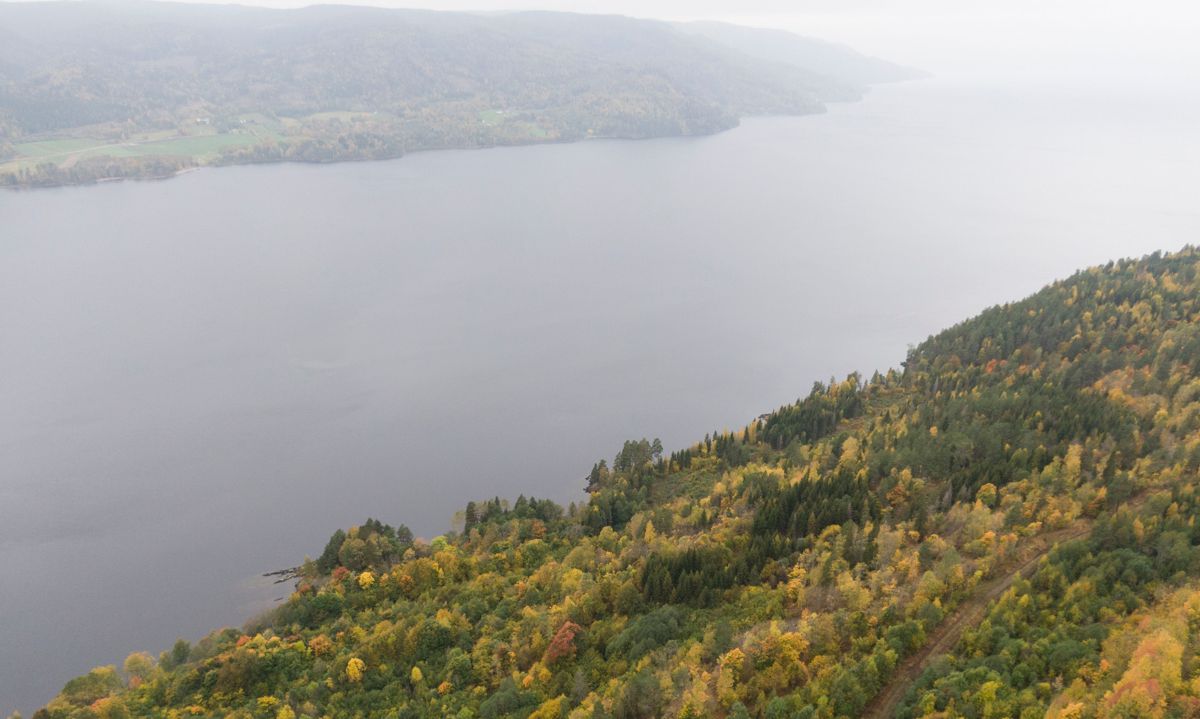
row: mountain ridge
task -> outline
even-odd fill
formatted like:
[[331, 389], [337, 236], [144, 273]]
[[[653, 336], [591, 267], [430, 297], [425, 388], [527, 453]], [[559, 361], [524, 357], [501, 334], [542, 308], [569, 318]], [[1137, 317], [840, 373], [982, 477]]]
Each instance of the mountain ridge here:
[[860, 53], [845, 45], [799, 35], [785, 30], [753, 27], [713, 21], [694, 21], [675, 24], [680, 30], [710, 38], [722, 44], [761, 59], [813, 69], [826, 68], [827, 73], [860, 86], [907, 81], [927, 77], [928, 73]]
[[613, 15], [525, 12], [490, 15], [329, 5], [283, 10], [238, 6], [176, 4], [145, 1], [117, 4], [38, 2], [0, 4], [0, 25], [7, 39], [0, 47], [0, 186], [75, 184], [109, 179], [163, 177], [196, 166], [282, 161], [320, 162], [392, 158], [418, 150], [582, 140], [593, 137], [636, 138], [709, 134], [735, 127], [741, 117], [762, 114], [800, 115], [823, 111], [825, 102], [857, 100], [865, 88], [858, 74], [841, 78], [837, 57], [852, 65], [859, 56], [848, 50], [827, 51], [828, 70], [762, 58], [664, 22]]

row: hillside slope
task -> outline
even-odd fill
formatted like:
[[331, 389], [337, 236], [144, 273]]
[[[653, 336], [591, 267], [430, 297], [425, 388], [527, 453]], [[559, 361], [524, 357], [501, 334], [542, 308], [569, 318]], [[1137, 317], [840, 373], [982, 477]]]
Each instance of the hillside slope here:
[[394, 157], [413, 150], [613, 137], [632, 138], [713, 133], [736, 125], [740, 117], [758, 114], [802, 114], [822, 111], [824, 101], [857, 99], [865, 86], [856, 72], [840, 74], [848, 49], [830, 54], [814, 65], [766, 60], [662, 22], [610, 16], [539, 12], [487, 15], [318, 5], [296, 10], [148, 2], [113, 3], [33, 2], [0, 4], [0, 184], [30, 185], [81, 182], [112, 177], [163, 175], [193, 165], [280, 160], [322, 161]]
[[682, 32], [705, 37], [759, 59], [805, 68], [859, 86], [863, 86], [917, 79], [927, 75], [923, 72], [859, 53], [848, 47], [780, 30], [748, 27], [719, 22], [689, 22], [676, 24]]
[[[487, 500], [464, 508], [460, 529], [426, 543], [376, 520], [334, 534], [321, 556], [295, 569], [296, 591], [272, 615], [151, 657], [133, 654], [122, 669], [100, 668], [71, 682], [38, 717], [615, 717], [858, 717], [884, 691], [897, 716], [1182, 716], [1200, 703], [1199, 667], [1192, 660], [1196, 600], [1188, 593], [1200, 571], [1200, 494], [1200, 251], [1191, 248], [1086, 270], [1013, 304], [993, 308], [918, 345], [899, 371], [815, 386], [810, 394], [736, 431], [715, 431], [693, 446], [666, 455], [658, 442], [631, 441], [587, 475], [588, 501], [565, 508], [537, 499]], [[1139, 648], [1135, 622], [1162, 628], [1151, 645]], [[900, 672], [904, 687], [888, 685], [900, 666], [917, 666], [920, 676]]]

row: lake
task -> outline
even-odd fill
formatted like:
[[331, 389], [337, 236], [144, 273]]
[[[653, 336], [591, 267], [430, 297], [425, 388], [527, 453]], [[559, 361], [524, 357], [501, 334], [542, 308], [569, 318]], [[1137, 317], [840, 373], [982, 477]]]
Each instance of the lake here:
[[198, 171], [169, 181], [0, 194], [0, 710], [31, 710], [88, 668], [245, 620], [288, 592], [258, 576], [320, 552], [330, 532], [373, 516], [429, 537], [446, 530], [466, 501], [498, 495], [581, 500], [584, 473], [628, 438], [660, 436], [669, 451], [805, 395], [815, 380], [898, 365], [909, 345], [996, 302], [1014, 300], [1082, 266], [1200, 240], [1198, 104], [1191, 98], [974, 87], [938, 80], [878, 88], [862, 103], [835, 106], [824, 116], [753, 119], [713, 137], [424, 153], [379, 163], [257, 166]]

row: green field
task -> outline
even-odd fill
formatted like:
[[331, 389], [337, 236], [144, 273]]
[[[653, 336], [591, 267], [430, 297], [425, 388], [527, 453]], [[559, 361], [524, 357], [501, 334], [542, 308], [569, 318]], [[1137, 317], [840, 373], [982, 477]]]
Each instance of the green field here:
[[492, 125], [497, 125], [502, 123], [506, 120], [504, 111], [498, 110], [486, 110], [479, 113], [480, 121], [485, 124]]
[[0, 171], [28, 167], [47, 162], [69, 166], [82, 159], [96, 157], [135, 157], [158, 156], [192, 157], [199, 162], [206, 162], [217, 158], [223, 150], [254, 145], [267, 138], [278, 137], [276, 132], [260, 127], [251, 132], [218, 133], [180, 136], [162, 132], [146, 134], [137, 138], [116, 142], [95, 138], [69, 138], [51, 139], [17, 144], [13, 147], [19, 155], [0, 167]]
[[369, 118], [379, 113], [356, 111], [327, 111], [309, 115], [304, 119], [319, 120], [333, 120], [352, 121], [358, 119]]
[[215, 158], [222, 150], [256, 144], [261, 141], [262, 136], [246, 133], [226, 133], [206, 136], [181, 137], [174, 139], [137, 145], [138, 154], [149, 155], [165, 155], [188, 156], [206, 160]]
[[545, 129], [535, 124], [526, 122], [527, 123], [521, 123], [520, 128], [526, 133], [528, 137], [536, 139], [545, 139], [548, 135]]
[[269, 139], [274, 140], [301, 130], [306, 121], [337, 121], [350, 122], [374, 116], [378, 113], [334, 111], [314, 114], [303, 118], [274, 118], [258, 113], [250, 113], [236, 117], [241, 127], [229, 132], [220, 132], [213, 128], [204, 127], [147, 131], [122, 140], [112, 140], [99, 137], [65, 137], [45, 139], [15, 144], [16, 156], [0, 164], [0, 172], [16, 171], [49, 162], [67, 168], [84, 159], [99, 157], [121, 158], [162, 156], [191, 158], [200, 165], [219, 158], [222, 152], [230, 149], [255, 145]]
[[22, 157], [34, 159], [52, 158], [67, 155], [84, 153], [103, 145], [112, 146], [99, 140], [86, 138], [72, 138], [70, 139], [59, 139], [17, 144], [13, 147]]

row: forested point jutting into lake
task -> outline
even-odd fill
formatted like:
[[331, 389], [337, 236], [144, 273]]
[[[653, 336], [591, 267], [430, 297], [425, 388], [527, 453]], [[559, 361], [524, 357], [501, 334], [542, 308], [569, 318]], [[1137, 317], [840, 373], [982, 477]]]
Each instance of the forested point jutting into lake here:
[[[399, 517], [383, 517], [334, 533], [321, 554], [299, 567], [295, 591], [270, 615], [151, 656], [141, 653], [73, 680], [37, 717], [573, 717], [843, 717], [895, 710], [896, 716], [1067, 717], [1186, 716], [1200, 708], [1200, 674], [1191, 658], [1200, 646], [1200, 525], [1200, 251], [1187, 248], [1084, 270], [1018, 302], [994, 307], [913, 347], [901, 368], [814, 385], [810, 393], [742, 427], [716, 428], [690, 447], [666, 448], [656, 441], [633, 439], [579, 477], [590, 497], [569, 507], [533, 497], [485, 498], [465, 505], [456, 530], [427, 542], [414, 539]], [[925, 660], [922, 648], [949, 635], [955, 640]], [[981, 620], [946, 634], [974, 610]]]

